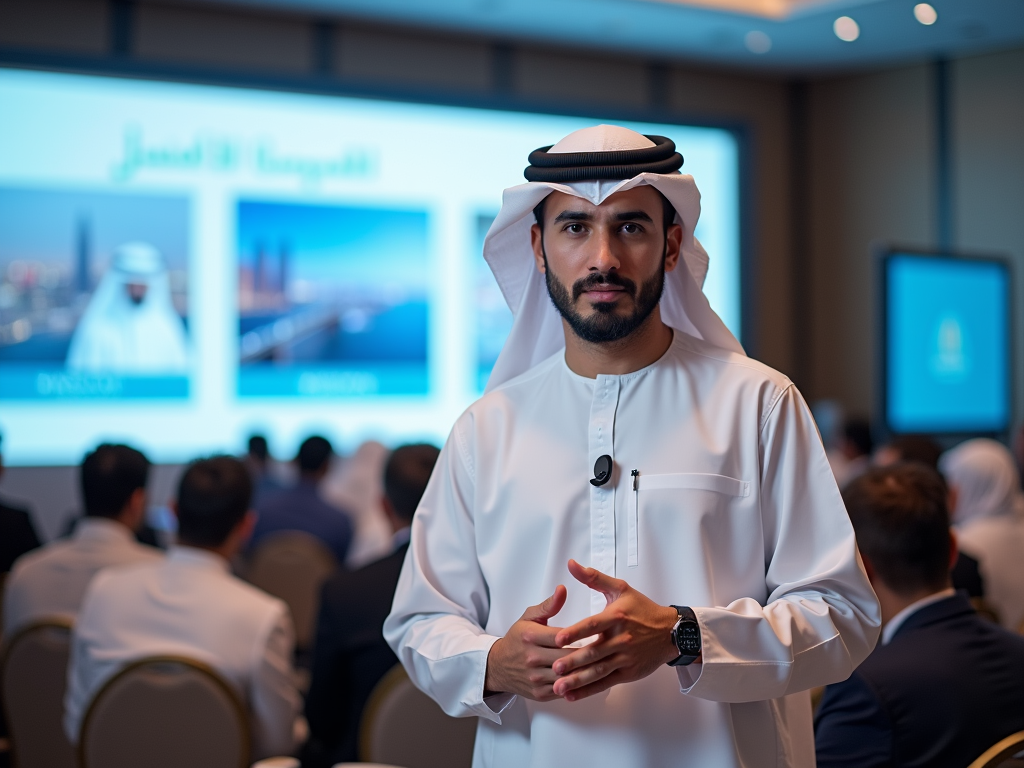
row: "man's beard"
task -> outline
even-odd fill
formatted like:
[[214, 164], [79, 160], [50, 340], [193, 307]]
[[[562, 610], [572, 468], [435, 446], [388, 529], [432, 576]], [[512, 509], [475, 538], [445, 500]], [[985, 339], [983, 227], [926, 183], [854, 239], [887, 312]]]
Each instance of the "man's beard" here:
[[[548, 265], [545, 253], [545, 278], [550, 297], [554, 305], [576, 335], [585, 341], [596, 344], [615, 342], [627, 337], [639, 328], [650, 316], [659, 303], [664, 287], [664, 256], [660, 268], [637, 289], [636, 283], [613, 272], [605, 274], [593, 274], [574, 282], [571, 296], [566, 286], [555, 277]], [[621, 286], [634, 300], [634, 309], [629, 315], [616, 314], [616, 302], [598, 302], [593, 304], [594, 313], [588, 317], [581, 315], [574, 304], [583, 293], [602, 284]]]

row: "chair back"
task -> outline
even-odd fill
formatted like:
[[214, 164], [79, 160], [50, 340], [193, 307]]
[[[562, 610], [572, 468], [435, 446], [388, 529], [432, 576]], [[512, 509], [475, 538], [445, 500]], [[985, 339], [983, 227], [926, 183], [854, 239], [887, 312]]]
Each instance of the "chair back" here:
[[392, 668], [376, 686], [367, 702], [360, 727], [360, 759], [365, 762], [396, 765], [408, 768], [471, 768], [477, 724], [477, 717], [455, 718], [449, 716], [429, 697], [414, 686], [400, 663]]
[[338, 565], [332, 553], [320, 540], [309, 534], [298, 531], [284, 531], [269, 535], [259, 543], [251, 555], [245, 575], [250, 583], [285, 602], [289, 607], [295, 628], [296, 646], [299, 650], [307, 650], [312, 646], [319, 607], [321, 586]]
[[126, 666], [103, 685], [89, 704], [83, 719], [78, 748], [80, 768], [182, 768], [248, 768], [250, 752], [250, 737], [247, 713], [237, 694], [220, 675], [207, 665], [188, 658], [168, 656], [141, 659]]
[[1020, 731], [1001, 740], [986, 751], [968, 766], [968, 768], [1017, 768], [1024, 765], [1024, 731]]
[[2, 700], [9, 730], [14, 764], [20, 768], [76, 768], [75, 752], [64, 733], [62, 719], [72, 631], [71, 621], [55, 619], [31, 624], [15, 633], [7, 642], [0, 670], [2, 685]]

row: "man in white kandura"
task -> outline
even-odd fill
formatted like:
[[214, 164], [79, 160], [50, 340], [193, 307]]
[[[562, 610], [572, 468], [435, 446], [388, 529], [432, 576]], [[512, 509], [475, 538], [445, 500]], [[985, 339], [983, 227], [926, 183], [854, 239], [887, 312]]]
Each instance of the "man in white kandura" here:
[[694, 235], [700, 196], [671, 140], [606, 125], [572, 133], [555, 146], [531, 153], [526, 184], [509, 189], [483, 248], [516, 320], [484, 395], [457, 420], [414, 519], [410, 547], [384, 634], [414, 681], [452, 715], [479, 717], [473, 765], [507, 768], [585, 766], [814, 766], [809, 689], [846, 678], [874, 646], [880, 622], [878, 604], [859, 561], [854, 535], [809, 410], [786, 377], [748, 358], [700, 291], [709, 260]]
[[103, 277], [73, 335], [67, 358], [68, 369], [79, 372], [145, 375], [173, 375], [187, 373], [188, 357], [184, 325], [172, 303], [169, 277], [160, 252], [146, 243], [132, 242], [116, 248], [111, 267]]

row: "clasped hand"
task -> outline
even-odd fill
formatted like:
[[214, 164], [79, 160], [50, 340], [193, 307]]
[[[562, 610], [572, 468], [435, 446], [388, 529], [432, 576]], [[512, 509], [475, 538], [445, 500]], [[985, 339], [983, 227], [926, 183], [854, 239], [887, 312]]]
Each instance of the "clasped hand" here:
[[[564, 605], [567, 593], [562, 584], [541, 604], [528, 608], [505, 636], [494, 643], [488, 657], [485, 688], [490, 692], [508, 692], [539, 701], [548, 701], [561, 697], [575, 702], [618, 684], [642, 679], [679, 655], [669, 634], [678, 617], [673, 607], [660, 606], [622, 580], [570, 560], [567, 567], [577, 581], [605, 595], [607, 604], [603, 611], [566, 628], [549, 627], [547, 623]], [[581, 648], [570, 648], [571, 644], [595, 636], [595, 641]]]

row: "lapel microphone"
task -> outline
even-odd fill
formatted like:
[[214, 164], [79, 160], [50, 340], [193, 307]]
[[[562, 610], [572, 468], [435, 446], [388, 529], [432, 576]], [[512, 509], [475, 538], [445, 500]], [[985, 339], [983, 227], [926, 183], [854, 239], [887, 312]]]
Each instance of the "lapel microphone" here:
[[610, 455], [605, 454], [600, 456], [595, 463], [594, 468], [594, 477], [589, 481], [593, 486], [598, 487], [605, 485], [610, 480], [613, 467], [613, 462]]

